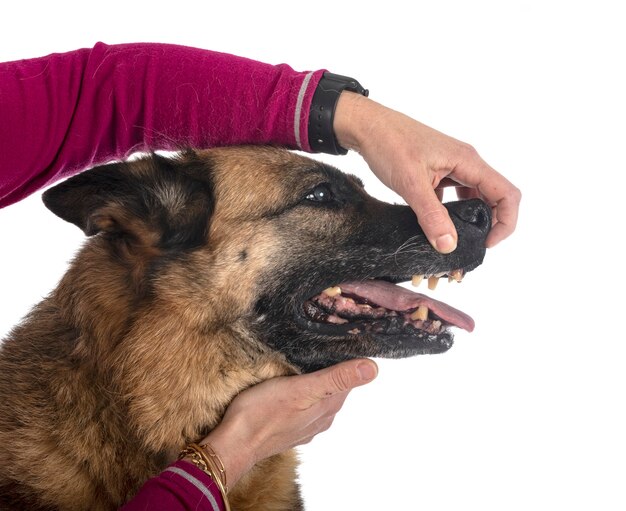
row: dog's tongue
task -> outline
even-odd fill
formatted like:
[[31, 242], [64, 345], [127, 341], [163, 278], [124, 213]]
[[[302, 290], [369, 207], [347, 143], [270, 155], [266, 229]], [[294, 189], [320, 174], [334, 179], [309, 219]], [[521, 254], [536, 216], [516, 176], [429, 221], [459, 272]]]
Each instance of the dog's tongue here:
[[359, 296], [375, 304], [388, 309], [398, 311], [405, 311], [422, 306], [427, 307], [446, 322], [470, 332], [474, 329], [475, 324], [473, 319], [468, 315], [444, 303], [433, 299], [423, 294], [417, 293], [385, 281], [377, 280], [363, 282], [349, 282], [338, 284], [343, 293]]

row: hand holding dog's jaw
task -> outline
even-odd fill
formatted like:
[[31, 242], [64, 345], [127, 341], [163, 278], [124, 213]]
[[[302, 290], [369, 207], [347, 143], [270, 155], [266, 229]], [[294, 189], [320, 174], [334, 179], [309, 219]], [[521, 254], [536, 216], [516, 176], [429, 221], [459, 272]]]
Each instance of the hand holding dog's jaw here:
[[259, 461], [297, 446], [308, 443], [319, 433], [327, 430], [352, 389], [370, 382], [376, 378], [378, 370], [374, 361], [366, 359], [355, 359], [316, 372], [303, 375], [274, 378], [247, 389], [236, 397], [229, 407], [222, 421], [201, 443], [209, 442], [223, 461], [230, 488]]
[[385, 107], [359, 94], [344, 91], [340, 96], [335, 113], [334, 128], [339, 144], [360, 153], [376, 176], [387, 186], [402, 196], [416, 213], [419, 223], [433, 247], [442, 253], [450, 253], [456, 249], [457, 233], [449, 216], [438, 198], [444, 186], [456, 186], [459, 198], [481, 198], [493, 207], [494, 225], [486, 241], [486, 247], [493, 247], [515, 231], [521, 196], [519, 189], [486, 163], [471, 146], [447, 136], [405, 115]]

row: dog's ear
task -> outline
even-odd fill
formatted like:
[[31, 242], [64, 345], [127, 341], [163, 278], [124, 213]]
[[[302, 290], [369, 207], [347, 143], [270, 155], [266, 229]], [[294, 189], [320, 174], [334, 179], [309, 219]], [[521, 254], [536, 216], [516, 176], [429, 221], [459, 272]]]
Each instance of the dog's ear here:
[[109, 234], [112, 239], [121, 240], [133, 246], [165, 250], [194, 248], [202, 244], [206, 238], [210, 218], [213, 208], [213, 189], [209, 163], [192, 152], [188, 152], [179, 157], [171, 159], [154, 154], [134, 161], [109, 164], [97, 167], [77, 175], [46, 191], [43, 195], [44, 204], [58, 216], [78, 226], [89, 236], [102, 232]]

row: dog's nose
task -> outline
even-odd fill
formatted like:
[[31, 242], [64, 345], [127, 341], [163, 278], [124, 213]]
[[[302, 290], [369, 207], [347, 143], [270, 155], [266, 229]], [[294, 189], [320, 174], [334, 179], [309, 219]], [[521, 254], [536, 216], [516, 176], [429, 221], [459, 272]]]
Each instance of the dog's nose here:
[[472, 225], [483, 233], [487, 233], [491, 226], [492, 217], [491, 210], [485, 202], [479, 199], [466, 200], [447, 203], [445, 205], [449, 212], [452, 219], [455, 224], [459, 221], [464, 224], [468, 224]]

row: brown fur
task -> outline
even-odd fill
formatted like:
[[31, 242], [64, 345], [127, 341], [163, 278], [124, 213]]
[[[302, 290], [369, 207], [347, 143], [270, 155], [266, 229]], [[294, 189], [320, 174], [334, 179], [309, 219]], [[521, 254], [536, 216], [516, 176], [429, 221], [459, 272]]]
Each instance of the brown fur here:
[[[22, 507], [17, 500], [3, 509], [110, 510], [132, 497], [143, 481], [159, 472], [188, 441], [197, 440], [218, 422], [228, 404], [239, 391], [259, 381], [297, 371], [284, 358], [252, 338], [241, 321], [254, 303], [254, 285], [260, 266], [279, 258], [271, 224], [261, 218], [280, 200], [283, 187], [269, 187], [273, 177], [288, 163], [299, 161], [281, 152], [267, 151], [263, 167], [256, 162], [260, 153], [233, 149], [212, 152], [218, 206], [213, 215], [207, 246], [188, 255], [188, 259], [161, 272], [149, 291], [143, 290], [146, 268], [160, 255], [154, 230], [116, 205], [102, 209], [95, 220], [102, 231], [121, 223], [134, 234], [134, 242], [121, 244], [112, 256], [109, 239], [96, 237], [87, 243], [56, 289], [4, 341], [0, 363], [0, 464], [0, 495], [12, 492], [16, 499], [36, 500]], [[291, 452], [257, 466], [231, 491], [234, 510], [297, 509], [298, 496], [294, 485], [296, 460]], [[244, 247], [249, 252], [244, 265], [239, 262], [239, 254]], [[142, 173], [141, 162], [132, 167], [133, 172]], [[264, 190], [263, 194], [249, 194], [250, 190]]]

